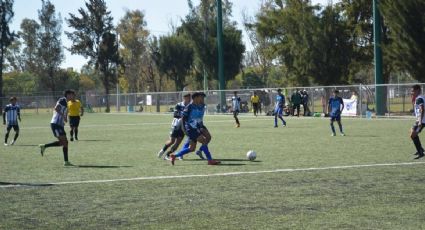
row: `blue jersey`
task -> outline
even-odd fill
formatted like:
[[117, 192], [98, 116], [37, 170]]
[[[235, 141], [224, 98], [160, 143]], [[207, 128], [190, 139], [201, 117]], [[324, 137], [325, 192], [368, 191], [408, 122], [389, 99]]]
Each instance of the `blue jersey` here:
[[341, 111], [341, 105], [343, 105], [343, 99], [340, 97], [331, 97], [329, 100], [328, 104], [331, 110], [330, 114], [331, 116], [335, 116], [340, 115]]
[[184, 119], [186, 122], [185, 127], [186, 125], [186, 129], [188, 129], [192, 128], [197, 129], [203, 126], [203, 119], [205, 112], [205, 106], [204, 104], [196, 105], [191, 103], [184, 109], [183, 114]]
[[275, 109], [283, 108], [285, 105], [285, 96], [282, 94], [278, 94], [276, 97]]
[[6, 115], [6, 119], [7, 125], [18, 125], [18, 116], [20, 116], [20, 107], [17, 105], [16, 105], [9, 104], [5, 107], [4, 112]]

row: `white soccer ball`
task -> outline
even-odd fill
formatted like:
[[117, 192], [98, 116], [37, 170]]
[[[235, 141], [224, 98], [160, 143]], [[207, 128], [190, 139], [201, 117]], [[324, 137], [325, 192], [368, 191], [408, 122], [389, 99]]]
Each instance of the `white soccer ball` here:
[[249, 150], [246, 155], [247, 159], [251, 161], [254, 161], [256, 159], [257, 155], [255, 151], [251, 150]]

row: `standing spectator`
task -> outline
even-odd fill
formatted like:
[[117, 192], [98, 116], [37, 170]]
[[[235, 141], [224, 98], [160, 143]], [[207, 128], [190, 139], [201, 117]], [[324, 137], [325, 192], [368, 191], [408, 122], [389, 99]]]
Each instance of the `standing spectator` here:
[[297, 111], [297, 115], [299, 118], [300, 110], [300, 106], [302, 102], [302, 99], [300, 94], [298, 90], [295, 90], [291, 97], [292, 109], [293, 110], [292, 113], [293, 117], [295, 114], [295, 108]]
[[254, 92], [253, 96], [251, 96], [251, 105], [253, 109], [254, 115], [257, 116], [260, 105], [260, 99], [258, 95], [257, 95], [255, 91]]
[[310, 115], [310, 111], [308, 105], [309, 100], [309, 96], [306, 90], [303, 90], [302, 93], [302, 100], [304, 112], [303, 116], [304, 114], [304, 116], [308, 116]]

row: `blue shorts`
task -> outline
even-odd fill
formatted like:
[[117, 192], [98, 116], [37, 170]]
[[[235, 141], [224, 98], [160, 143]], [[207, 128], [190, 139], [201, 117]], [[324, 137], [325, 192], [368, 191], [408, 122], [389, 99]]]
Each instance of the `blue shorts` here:
[[283, 108], [282, 108], [278, 107], [280, 108], [275, 108], [274, 113], [275, 115], [282, 116], [283, 112]]
[[198, 137], [202, 134], [201, 129], [208, 129], [203, 125], [197, 128], [194, 128], [190, 126], [189, 126], [184, 129], [186, 129], [186, 133], [190, 141], [198, 142], [197, 141]]
[[330, 118], [330, 120], [333, 121], [340, 121], [341, 119], [341, 115], [340, 114], [336, 114], [332, 115], [331, 113]]

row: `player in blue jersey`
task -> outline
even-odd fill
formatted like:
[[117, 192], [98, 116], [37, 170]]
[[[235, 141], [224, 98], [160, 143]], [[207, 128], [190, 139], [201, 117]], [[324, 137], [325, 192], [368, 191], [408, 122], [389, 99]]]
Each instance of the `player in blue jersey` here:
[[410, 136], [414, 144], [417, 151], [417, 152], [414, 154], [418, 156], [414, 159], [418, 159], [424, 157], [424, 150], [422, 146], [418, 135], [422, 130], [425, 125], [425, 107], [424, 109], [425, 101], [425, 96], [421, 94], [421, 87], [418, 85], [414, 85], [411, 90], [411, 94], [415, 99], [415, 114], [416, 120], [411, 130], [411, 134]]
[[64, 128], [65, 124], [67, 121], [68, 109], [67, 102], [70, 101], [75, 93], [73, 90], [66, 90], [64, 93], [64, 97], [59, 98], [55, 106], [54, 111], [51, 122], [51, 127], [53, 135], [59, 140], [48, 144], [39, 144], [41, 156], [43, 156], [46, 148], [53, 147], [58, 147], [62, 146], [64, 159], [64, 166], [73, 166], [68, 160], [68, 142]]
[[341, 135], [341, 136], [345, 136], [341, 122], [341, 114], [344, 108], [343, 98], [339, 97], [339, 92], [340, 91], [336, 90], [333, 93], [333, 97], [330, 98], [328, 104], [328, 112], [330, 116], [330, 124], [332, 132], [332, 136], [336, 136], [335, 128], [334, 125], [334, 121], [337, 121]]
[[234, 127], [238, 128], [240, 127], [240, 123], [238, 117], [237, 117], [240, 111], [240, 104], [241, 98], [237, 96], [237, 91], [234, 91], [234, 97], [233, 95], [231, 99], [232, 103], [232, 110], [234, 118], [236, 122], [236, 126]]
[[276, 97], [276, 101], [274, 111], [274, 127], [277, 128], [278, 126], [278, 117], [282, 122], [283, 127], [287, 126], [286, 125], [286, 121], [283, 118], [283, 112], [285, 105], [285, 97], [282, 93], [282, 90], [280, 89], [277, 90], [278, 93]]
[[10, 101], [10, 105], [9, 103], [4, 109], [2, 114], [3, 116], [3, 125], [7, 125], [6, 128], [6, 132], [4, 140], [4, 145], [7, 146], [8, 144], [8, 140], [9, 134], [12, 128], [15, 132], [15, 134], [14, 138], [10, 144], [10, 145], [14, 145], [19, 135], [19, 129], [18, 120], [21, 121], [20, 112], [20, 107], [16, 104], [17, 100], [17, 98], [15, 97], [11, 97], [9, 101]]
[[176, 104], [175, 108], [174, 109], [173, 118], [174, 116], [171, 126], [171, 130], [169, 139], [158, 153], [158, 158], [161, 158], [170, 146], [172, 146], [165, 156], [164, 159], [168, 159], [169, 155], [175, 151], [178, 147], [182, 141], [184, 137], [184, 133], [183, 128], [181, 122], [181, 118], [183, 115], [183, 111], [188, 104], [190, 103], [191, 95], [190, 93], [183, 95], [183, 101]]
[[185, 109], [183, 113], [182, 122], [184, 129], [185, 133], [189, 139], [189, 143], [182, 148], [177, 154], [170, 156], [172, 165], [174, 165], [176, 157], [181, 157], [186, 154], [195, 151], [197, 142], [200, 142], [202, 145], [200, 149], [206, 156], [208, 161], [208, 165], [215, 165], [220, 164], [220, 161], [213, 160], [210, 153], [208, 148], [208, 144], [211, 140], [211, 136], [203, 121], [205, 110], [204, 98], [206, 95], [201, 92], [197, 92], [192, 95], [192, 101]]

